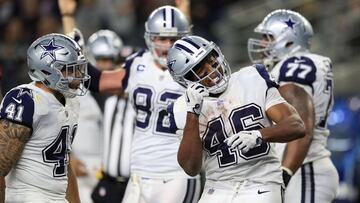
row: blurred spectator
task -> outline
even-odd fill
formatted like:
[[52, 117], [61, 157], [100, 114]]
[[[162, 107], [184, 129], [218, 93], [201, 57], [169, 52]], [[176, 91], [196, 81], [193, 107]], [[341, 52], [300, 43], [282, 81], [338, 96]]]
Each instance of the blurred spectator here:
[[3, 92], [7, 92], [9, 90], [13, 87], [18, 85], [26, 81], [30, 81], [27, 75], [26, 61], [24, 57], [26, 55], [27, 45], [25, 40], [23, 37], [24, 30], [23, 26], [23, 22], [18, 18], [11, 18], [7, 24], [5, 28], [4, 36], [0, 45], [0, 54], [1, 52], [0, 61], [1, 65], [3, 69]]

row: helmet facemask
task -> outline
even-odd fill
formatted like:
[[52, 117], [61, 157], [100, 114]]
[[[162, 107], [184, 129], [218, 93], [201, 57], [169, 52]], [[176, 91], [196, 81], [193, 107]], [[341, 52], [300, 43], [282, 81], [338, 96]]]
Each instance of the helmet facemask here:
[[[199, 83], [205, 86], [211, 94], [218, 94], [223, 92], [226, 90], [231, 73], [230, 68], [226, 60], [221, 53], [218, 47], [213, 43], [214, 47], [212, 51], [211, 51], [197, 64], [185, 74], [184, 79], [187, 85], [188, 85], [194, 82]], [[212, 67], [212, 72], [205, 72], [209, 70], [209, 69], [204, 68], [205, 64], [206, 63]]]
[[57, 69], [61, 74], [61, 76], [59, 80], [56, 84], [54, 88], [56, 90], [63, 94], [66, 97], [72, 98], [76, 96], [81, 96], [85, 95], [88, 89], [90, 82], [86, 83], [90, 78], [89, 74], [88, 76], [87, 66], [88, 61], [84, 59], [73, 63], [61, 64], [63, 63], [54, 62], [53, 67]]

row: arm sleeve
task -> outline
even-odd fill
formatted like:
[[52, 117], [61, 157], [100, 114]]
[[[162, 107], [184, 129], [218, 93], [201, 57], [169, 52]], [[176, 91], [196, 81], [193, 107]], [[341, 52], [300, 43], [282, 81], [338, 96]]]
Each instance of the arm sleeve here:
[[[101, 71], [99, 70], [89, 63], [88, 64], [88, 73], [91, 77], [91, 79], [84, 85], [89, 85], [89, 87], [90, 91], [95, 92], [99, 92], [99, 86], [101, 74]], [[86, 84], [89, 83], [91, 84]]]

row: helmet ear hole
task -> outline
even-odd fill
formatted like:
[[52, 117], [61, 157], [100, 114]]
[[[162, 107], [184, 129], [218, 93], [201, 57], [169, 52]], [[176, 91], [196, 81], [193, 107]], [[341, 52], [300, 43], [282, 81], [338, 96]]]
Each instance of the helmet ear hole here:
[[293, 45], [295, 43], [291, 42], [287, 42], [285, 45], [285, 47], [289, 47]]

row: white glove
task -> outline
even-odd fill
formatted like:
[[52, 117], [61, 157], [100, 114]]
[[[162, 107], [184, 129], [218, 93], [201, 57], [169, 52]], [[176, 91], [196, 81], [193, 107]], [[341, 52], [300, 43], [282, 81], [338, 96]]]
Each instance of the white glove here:
[[203, 97], [208, 96], [209, 94], [208, 90], [202, 85], [198, 83], [194, 83], [189, 85], [185, 93], [185, 98], [187, 106], [187, 112], [195, 113], [195, 114], [199, 115], [202, 109]]
[[240, 132], [229, 137], [225, 139], [225, 142], [231, 149], [238, 148], [244, 153], [248, 152], [249, 150], [253, 148], [261, 145], [262, 141], [262, 136], [260, 132], [261, 131], [255, 130], [251, 131], [240, 131]]

